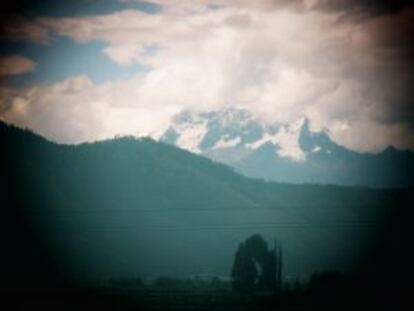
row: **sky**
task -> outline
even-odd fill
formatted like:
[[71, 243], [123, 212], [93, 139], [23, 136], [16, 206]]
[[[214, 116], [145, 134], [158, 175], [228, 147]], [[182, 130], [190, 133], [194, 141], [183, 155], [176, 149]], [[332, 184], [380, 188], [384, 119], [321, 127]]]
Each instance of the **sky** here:
[[154, 0], [150, 1], [122, 0], [24, 1], [5, 1], [0, 6], [0, 87], [0, 120], [34, 131], [53, 141], [64, 143], [77, 143], [111, 138], [117, 135], [158, 136], [166, 130], [172, 117], [182, 111], [209, 111], [235, 107], [249, 110], [265, 123], [293, 126], [307, 118], [312, 131], [326, 131], [335, 142], [349, 149], [361, 152], [379, 152], [390, 145], [400, 149], [414, 150], [414, 115], [412, 105], [414, 78], [414, 49], [410, 42], [414, 36], [414, 6], [407, 1], [337, 0], [181, 0]]

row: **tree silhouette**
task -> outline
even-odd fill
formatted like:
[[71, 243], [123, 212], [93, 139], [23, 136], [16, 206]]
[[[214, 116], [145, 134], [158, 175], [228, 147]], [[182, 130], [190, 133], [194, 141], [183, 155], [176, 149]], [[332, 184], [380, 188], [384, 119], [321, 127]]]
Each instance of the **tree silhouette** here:
[[262, 272], [258, 280], [258, 287], [261, 289], [275, 289], [276, 287], [276, 264], [275, 266], [276, 261], [276, 257], [274, 253], [272, 252], [268, 252], [266, 256], [261, 263], [262, 267]]
[[254, 261], [249, 251], [248, 247], [246, 247], [245, 243], [240, 243], [237, 250], [235, 255], [235, 259], [232, 271], [232, 284], [233, 290], [240, 292], [248, 292], [253, 290], [254, 285], [257, 278], [258, 274]]
[[278, 293], [281, 289], [282, 283], [282, 251], [280, 245], [276, 243], [273, 250], [268, 250], [268, 245], [261, 235], [256, 234], [247, 238], [245, 242], [240, 243], [236, 252], [232, 271], [231, 275], [232, 279], [233, 290], [243, 293], [251, 292], [255, 290], [271, 290]]

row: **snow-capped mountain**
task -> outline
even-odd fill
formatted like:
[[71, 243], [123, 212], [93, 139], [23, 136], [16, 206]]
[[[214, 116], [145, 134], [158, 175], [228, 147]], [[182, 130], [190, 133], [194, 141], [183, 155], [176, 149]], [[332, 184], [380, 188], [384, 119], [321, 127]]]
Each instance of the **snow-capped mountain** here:
[[221, 111], [203, 112], [198, 113], [186, 111], [175, 116], [172, 121], [172, 124], [161, 139], [162, 141], [170, 143], [187, 150], [198, 153], [202, 153], [211, 150], [229, 148], [253, 142], [259, 139], [263, 133], [262, 127], [246, 110], [230, 109]]
[[413, 185], [414, 181], [409, 178], [409, 172], [414, 170], [414, 152], [402, 151], [390, 147], [378, 154], [359, 153], [347, 149], [337, 144], [331, 140], [325, 131], [314, 133], [310, 131], [308, 121], [303, 119], [291, 124], [265, 124], [246, 110], [232, 108], [218, 111], [202, 112], [182, 112], [173, 118], [170, 126], [159, 140], [229, 165], [245, 175], [280, 182], [337, 184], [346, 185], [361, 185], [377, 187], [395, 187]]

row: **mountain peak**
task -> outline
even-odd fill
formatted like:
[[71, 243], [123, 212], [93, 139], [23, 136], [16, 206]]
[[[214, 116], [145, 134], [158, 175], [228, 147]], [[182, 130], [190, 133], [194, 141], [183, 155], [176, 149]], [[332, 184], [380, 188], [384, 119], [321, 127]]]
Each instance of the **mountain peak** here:
[[184, 111], [173, 118], [171, 125], [160, 140], [197, 153], [205, 153], [212, 154], [214, 150], [234, 148], [244, 149], [246, 154], [250, 153], [266, 144], [270, 144], [277, 156], [285, 157], [295, 161], [301, 161], [305, 160], [306, 156], [299, 143], [302, 132], [310, 132], [308, 128], [308, 120], [304, 119], [300, 119], [289, 124], [273, 124], [265, 123], [251, 113], [247, 110], [236, 108], [228, 108], [228, 109], [205, 112], [198, 112]]
[[184, 111], [174, 117], [170, 127], [161, 138], [160, 140], [194, 152], [200, 153], [209, 150], [231, 147], [258, 139], [261, 134], [261, 125], [256, 122], [249, 111], [237, 108], [228, 108], [228, 109], [203, 112]]
[[387, 146], [382, 152], [382, 153], [387, 154], [395, 153], [399, 151], [398, 149], [391, 145]]
[[[162, 136], [161, 141], [165, 142], [229, 165], [248, 176], [277, 181], [298, 183], [309, 182], [355, 185], [384, 186], [409, 184], [413, 182], [398, 176], [391, 178], [393, 167], [399, 165], [395, 159], [399, 159], [402, 152], [391, 146], [379, 154], [360, 154], [337, 144], [331, 139], [328, 130], [312, 131], [310, 119], [303, 118], [287, 124], [269, 124], [256, 117], [249, 111], [236, 108], [204, 112], [197, 112], [185, 111], [173, 118], [171, 126]], [[414, 166], [414, 156], [409, 151], [405, 158], [408, 162], [408, 166]]]

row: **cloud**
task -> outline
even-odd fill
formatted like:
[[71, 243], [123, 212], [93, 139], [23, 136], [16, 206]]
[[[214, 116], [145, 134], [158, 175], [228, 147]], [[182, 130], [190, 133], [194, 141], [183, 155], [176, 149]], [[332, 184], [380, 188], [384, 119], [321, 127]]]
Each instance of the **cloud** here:
[[17, 55], [12, 55], [8, 56], [0, 57], [0, 76], [11, 76], [18, 75], [30, 72], [33, 72], [36, 68], [36, 63], [29, 59], [23, 56]]
[[0, 39], [14, 41], [28, 41], [33, 42], [39, 44], [46, 44], [50, 42], [49, 30], [38, 23], [36, 19], [32, 18], [23, 17], [19, 15], [0, 15], [1, 20], [0, 23]]
[[139, 104], [139, 92], [135, 86], [140, 84], [141, 76], [125, 83], [119, 82], [110, 82], [99, 85], [94, 84], [87, 76], [79, 76], [49, 85], [40, 85], [28, 88], [9, 97], [10, 108], [3, 112], [1, 118], [16, 125], [33, 129], [40, 134], [58, 142], [73, 143], [106, 139], [118, 135], [129, 135], [146, 136], [155, 134], [160, 130], [165, 130], [170, 116], [178, 111], [169, 111], [170, 107], [159, 107], [148, 104]]
[[385, 0], [379, 0], [375, 1], [369, 0], [315, 0], [311, 8], [323, 11], [338, 13], [346, 18], [350, 18], [354, 20], [359, 20], [369, 18], [373, 16], [388, 14], [398, 13], [408, 8], [413, 8], [413, 3], [409, 0], [395, 0], [391, 1]]
[[[100, 139], [120, 134], [154, 135], [166, 127], [172, 115], [184, 109], [209, 110], [232, 106], [247, 108], [266, 122], [282, 124], [288, 129], [305, 118], [309, 118], [312, 130], [326, 129], [336, 142], [354, 150], [376, 152], [391, 144], [398, 147], [414, 149], [413, 143], [409, 141], [413, 128], [413, 116], [410, 110], [412, 94], [410, 83], [412, 71], [408, 65], [412, 59], [409, 47], [412, 11], [408, 8], [384, 11], [379, 10], [363, 19], [342, 18], [347, 6], [337, 1], [329, 7], [324, 1], [236, 1], [216, 0], [212, 8], [210, 1], [172, 1], [156, 0], [164, 9], [158, 14], [150, 14], [140, 11], [126, 10], [104, 15], [80, 17], [36, 18], [35, 23], [50, 36], [66, 36], [79, 43], [99, 41], [107, 45], [101, 52], [122, 67], [138, 63], [148, 66], [150, 70], [126, 80], [95, 84], [86, 77], [76, 77], [50, 85], [29, 87], [20, 91], [5, 106], [9, 107], [1, 118], [33, 129], [56, 140], [70, 142]], [[299, 154], [295, 142], [297, 138], [292, 131], [280, 137], [295, 155]], [[347, 15], [359, 10], [369, 11], [368, 6], [359, 7], [353, 2], [348, 6]]]

